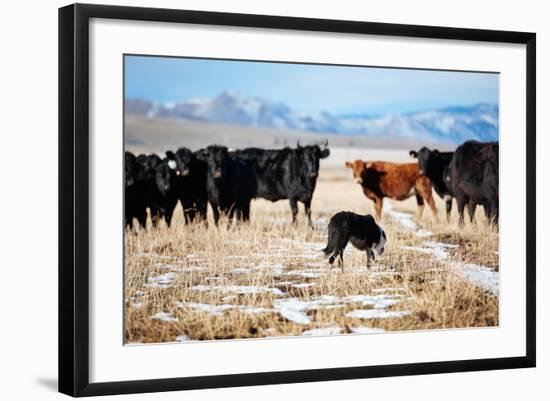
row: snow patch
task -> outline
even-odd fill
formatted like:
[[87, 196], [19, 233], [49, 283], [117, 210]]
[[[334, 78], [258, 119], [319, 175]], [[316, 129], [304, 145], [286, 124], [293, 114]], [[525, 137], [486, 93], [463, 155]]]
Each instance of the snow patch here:
[[272, 309], [242, 305], [225, 304], [217, 305], [200, 303], [184, 302], [176, 302], [176, 306], [179, 308], [185, 308], [187, 307], [195, 310], [213, 315], [223, 315], [224, 312], [228, 310], [237, 310], [243, 313], [254, 314], [265, 313], [274, 311]]
[[157, 276], [148, 278], [148, 284], [145, 284], [146, 287], [159, 288], [169, 288], [173, 287], [172, 285], [173, 281], [176, 277], [176, 273], [172, 272], [170, 272]]
[[336, 335], [341, 334], [341, 333], [343, 329], [340, 327], [325, 327], [321, 328], [316, 328], [308, 330], [303, 331], [302, 334], [304, 336], [321, 336]]
[[389, 311], [382, 309], [358, 309], [347, 313], [346, 316], [353, 318], [366, 319], [396, 318], [404, 317], [412, 313], [409, 311]]
[[220, 291], [225, 293], [234, 292], [241, 294], [257, 294], [267, 292], [277, 296], [284, 295], [282, 291], [276, 288], [272, 288], [264, 286], [244, 286], [230, 285], [226, 286], [218, 285], [198, 285], [190, 288], [197, 291], [205, 292], [212, 291]]
[[178, 319], [174, 317], [169, 313], [163, 312], [159, 312], [157, 313], [151, 317], [151, 319], [156, 320], [158, 320], [168, 322], [174, 322], [178, 321]]

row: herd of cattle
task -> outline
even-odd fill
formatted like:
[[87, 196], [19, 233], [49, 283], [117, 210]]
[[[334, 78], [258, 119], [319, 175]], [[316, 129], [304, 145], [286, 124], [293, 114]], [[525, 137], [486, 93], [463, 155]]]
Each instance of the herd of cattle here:
[[230, 150], [226, 147], [215, 145], [193, 152], [186, 148], [180, 148], [176, 152], [168, 151], [163, 159], [154, 154], [136, 156], [129, 152], [125, 153], [125, 225], [131, 227], [135, 217], [141, 226], [145, 228], [147, 215], [146, 210], [149, 208], [154, 227], [163, 217], [169, 227], [171, 222], [174, 210], [179, 199], [183, 207], [185, 222], [200, 221], [206, 222], [207, 212], [207, 203], [210, 203], [216, 225], [221, 214], [227, 215], [230, 222], [234, 217], [243, 221], [249, 221], [251, 199], [262, 198], [272, 201], [284, 199], [289, 200], [294, 222], [298, 211], [298, 202], [303, 202], [310, 226], [311, 224], [311, 202], [319, 170], [320, 159], [328, 157], [330, 153], [327, 142], [324, 146], [312, 145], [276, 150], [253, 148]]
[[[170, 226], [174, 210], [179, 200], [183, 206], [185, 222], [200, 221], [206, 223], [208, 202], [211, 206], [216, 226], [221, 214], [244, 221], [249, 221], [251, 199], [262, 198], [272, 201], [289, 199], [293, 223], [298, 212], [298, 202], [303, 203], [308, 221], [311, 226], [311, 203], [319, 171], [320, 160], [329, 156], [328, 142], [324, 146], [312, 145], [274, 150], [270, 149], [250, 148], [231, 150], [224, 146], [212, 145], [194, 152], [186, 148], [180, 148], [176, 152], [168, 151], [163, 159], [154, 154], [136, 156], [130, 152], [125, 152], [125, 225], [131, 228], [135, 217], [141, 227], [145, 227], [148, 208], [155, 227], [162, 218]], [[403, 200], [415, 195], [421, 217], [425, 201], [437, 217], [437, 210], [432, 195], [432, 187], [446, 202], [447, 220], [451, 214], [452, 198], [456, 199], [460, 223], [463, 224], [463, 213], [466, 205], [472, 221], [477, 204], [483, 206], [487, 218], [498, 224], [499, 191], [498, 162], [499, 145], [495, 142], [487, 143], [467, 141], [452, 152], [441, 152], [423, 147], [417, 151], [410, 151], [410, 155], [418, 159], [416, 163], [398, 163], [358, 160], [346, 163], [346, 167], [351, 168], [356, 182], [360, 185], [365, 195], [374, 202], [377, 221], [381, 218], [383, 199], [387, 197], [396, 200]]]

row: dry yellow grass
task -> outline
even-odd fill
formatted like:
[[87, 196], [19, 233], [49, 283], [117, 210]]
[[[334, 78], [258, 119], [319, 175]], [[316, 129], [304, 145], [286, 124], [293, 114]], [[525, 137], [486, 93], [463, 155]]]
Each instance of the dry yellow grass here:
[[[364, 332], [379, 329], [387, 331], [495, 326], [499, 324], [499, 305], [498, 292], [491, 291], [464, 273], [471, 263], [498, 270], [498, 229], [486, 223], [481, 210], [477, 212], [476, 223], [458, 227], [454, 209], [451, 223], [445, 222], [443, 202], [438, 199], [439, 221], [434, 221], [430, 211], [426, 210], [417, 227], [410, 228], [416, 209], [414, 198], [403, 202], [386, 202], [381, 224], [388, 237], [386, 253], [366, 270], [364, 253], [348, 245], [344, 255], [345, 268], [343, 273], [337, 266], [330, 267], [319, 252], [326, 242], [326, 224], [333, 214], [344, 209], [364, 214], [373, 212], [372, 205], [364, 196], [347, 171], [343, 169], [321, 169], [312, 207], [316, 230], [308, 228], [301, 209], [299, 224], [291, 225], [288, 201], [272, 202], [253, 200], [250, 225], [234, 225], [228, 230], [223, 222], [218, 230], [211, 224], [207, 229], [202, 225], [184, 225], [179, 205], [172, 228], [161, 227], [137, 232], [126, 231], [125, 240], [125, 338], [128, 343], [140, 343], [301, 335]], [[442, 242], [456, 247], [442, 247]]]

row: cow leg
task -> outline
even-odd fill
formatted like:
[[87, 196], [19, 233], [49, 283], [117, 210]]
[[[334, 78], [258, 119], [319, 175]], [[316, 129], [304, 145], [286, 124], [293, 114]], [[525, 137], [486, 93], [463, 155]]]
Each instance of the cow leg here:
[[432, 212], [434, 220], [435, 221], [437, 222], [438, 220], [437, 208], [436, 207], [435, 202], [431, 193], [430, 193], [428, 198], [426, 200]]
[[233, 205], [229, 208], [228, 219], [228, 224], [227, 228], [229, 229], [231, 226], [233, 219], [235, 217], [235, 213], [238, 220], [239, 216], [239, 210], [235, 208], [237, 207], [234, 205]]
[[432, 194], [431, 182], [427, 177], [422, 176], [417, 179], [415, 183], [415, 187], [416, 193], [420, 195], [426, 202], [430, 208], [434, 217], [434, 220], [437, 221], [438, 219], [437, 214], [437, 210]]
[[157, 227], [159, 222], [162, 217], [162, 214], [160, 209], [156, 207], [154, 208], [150, 208], [151, 219], [152, 221], [153, 227]]
[[133, 217], [126, 215], [125, 218], [125, 228], [133, 229]]
[[[474, 218], [476, 209], [476, 203], [470, 200], [468, 203], [467, 208], [468, 206], [468, 213], [470, 221], [470, 223], [473, 223]], [[487, 214], [487, 209], [485, 209], [486, 211]], [[486, 206], [483, 207], [486, 208]]]
[[294, 198], [292, 198], [289, 200], [291, 209], [292, 217], [292, 223], [295, 223], [296, 221], [296, 217], [298, 213], [298, 207], [297, 200]]
[[311, 199], [309, 199], [303, 202], [305, 209], [305, 213], [308, 220], [308, 224], [312, 229], [314, 228], [311, 217]]
[[448, 224], [450, 221], [451, 214], [452, 208], [452, 197], [448, 196], [445, 196], [446, 208], [446, 217]]
[[187, 208], [185, 213], [186, 217], [186, 222], [192, 223], [194, 222], [196, 218], [197, 212], [193, 204]]
[[174, 207], [168, 207], [165, 214], [165, 220], [168, 227], [170, 227], [174, 211]]
[[464, 194], [457, 194], [456, 196], [457, 208], [459, 216], [459, 224], [461, 227], [464, 223], [464, 209], [467, 202], [467, 200]]
[[213, 216], [216, 227], [218, 226], [218, 223], [220, 214], [219, 209], [217, 204], [211, 203], [211, 205], [213, 212]]
[[340, 249], [338, 254], [340, 267], [341, 267], [342, 273], [344, 273], [344, 265], [343, 254], [344, 250], [342, 249]]
[[188, 206], [185, 199], [181, 198], [180, 197], [180, 201], [182, 208], [184, 218], [184, 222], [186, 225], [191, 222], [190, 221], [187, 211]]
[[243, 205], [242, 215], [243, 221], [247, 221], [246, 222], [250, 220], [250, 200]]
[[492, 203], [491, 210], [492, 215], [493, 223], [497, 225], [499, 224], [499, 206], [498, 201], [496, 201]]
[[383, 198], [376, 198], [375, 203], [375, 210], [376, 220], [379, 221], [381, 220], [382, 216], [382, 210], [383, 202]]
[[144, 209], [140, 211], [137, 216], [138, 222], [141, 227], [141, 228], [146, 229], [147, 215], [146, 209]]
[[484, 213], [486, 218], [489, 219], [490, 219], [491, 215], [491, 208], [489, 203], [485, 203], [484, 205], [483, 203]]
[[197, 207], [200, 218], [207, 228], [208, 225], [207, 218], [207, 201], [205, 200], [199, 200], [197, 203]]
[[422, 196], [418, 194], [416, 194], [415, 197], [416, 197], [417, 205], [417, 214], [416, 216], [417, 220], [421, 220], [423, 214], [424, 206], [424, 200]]

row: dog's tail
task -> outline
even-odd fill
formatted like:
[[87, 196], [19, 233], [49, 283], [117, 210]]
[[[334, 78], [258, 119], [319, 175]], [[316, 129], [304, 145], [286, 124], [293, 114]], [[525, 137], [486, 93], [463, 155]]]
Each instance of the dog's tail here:
[[326, 256], [327, 256], [333, 253], [336, 247], [336, 237], [332, 232], [332, 231], [329, 226], [328, 235], [328, 241], [327, 245], [322, 251], [325, 255]]

